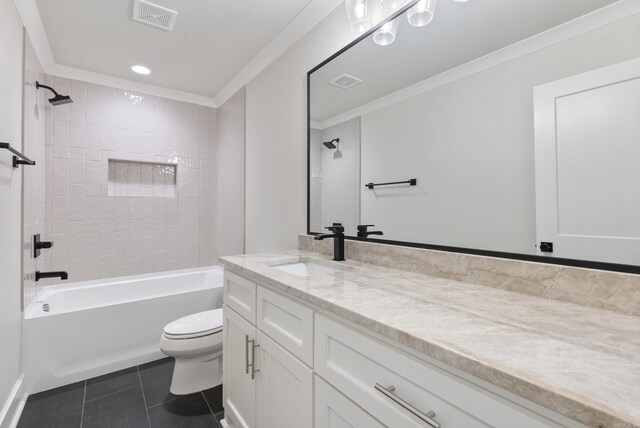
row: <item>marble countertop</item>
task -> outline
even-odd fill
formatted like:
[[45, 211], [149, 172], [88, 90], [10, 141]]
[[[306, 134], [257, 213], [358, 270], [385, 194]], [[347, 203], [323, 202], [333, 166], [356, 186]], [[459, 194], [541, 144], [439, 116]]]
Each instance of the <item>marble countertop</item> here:
[[[337, 263], [320, 254], [295, 250], [268, 254], [222, 257], [221, 261], [225, 268], [308, 302], [420, 352], [591, 427], [600, 428], [640, 428], [640, 318], [494, 288], [352, 261]], [[301, 260], [306, 259], [341, 269], [336, 273], [313, 277], [300, 277], [275, 269], [275, 265]]]

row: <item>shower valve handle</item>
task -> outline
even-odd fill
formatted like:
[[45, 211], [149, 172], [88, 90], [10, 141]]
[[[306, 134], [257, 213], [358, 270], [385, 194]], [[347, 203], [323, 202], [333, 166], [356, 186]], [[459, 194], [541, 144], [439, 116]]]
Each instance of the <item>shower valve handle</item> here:
[[41, 241], [40, 238], [40, 234], [36, 234], [34, 235], [33, 236], [33, 257], [36, 258], [40, 256], [41, 250], [42, 249], [49, 249], [55, 244], [51, 241]]

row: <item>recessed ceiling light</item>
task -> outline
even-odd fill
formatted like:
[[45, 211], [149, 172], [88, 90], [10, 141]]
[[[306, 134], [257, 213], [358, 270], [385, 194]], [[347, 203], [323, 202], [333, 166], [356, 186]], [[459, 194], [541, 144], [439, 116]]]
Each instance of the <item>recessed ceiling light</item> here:
[[142, 65], [131, 65], [130, 68], [133, 72], [144, 75], [148, 75], [151, 74], [151, 70], [149, 68]]

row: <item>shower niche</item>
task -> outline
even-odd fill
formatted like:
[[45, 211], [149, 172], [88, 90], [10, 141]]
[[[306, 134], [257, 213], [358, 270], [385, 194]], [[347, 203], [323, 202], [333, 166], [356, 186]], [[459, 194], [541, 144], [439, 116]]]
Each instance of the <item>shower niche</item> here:
[[176, 197], [176, 186], [177, 164], [173, 163], [163, 163], [116, 159], [109, 159], [108, 172], [108, 196], [129, 197], [161, 197], [172, 198]]

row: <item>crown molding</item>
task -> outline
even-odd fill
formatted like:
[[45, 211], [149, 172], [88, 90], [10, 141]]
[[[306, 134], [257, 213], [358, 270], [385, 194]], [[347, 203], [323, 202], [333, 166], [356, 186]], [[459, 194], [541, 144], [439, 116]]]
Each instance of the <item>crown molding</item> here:
[[91, 83], [143, 92], [152, 95], [215, 108], [221, 105], [240, 89], [254, 78], [295, 43], [337, 6], [342, 0], [310, 0], [303, 10], [298, 13], [276, 37], [271, 41], [230, 81], [213, 98], [201, 95], [116, 77], [56, 63], [53, 53], [35, 0], [13, 0], [39, 60], [45, 73], [57, 76], [85, 81]]
[[640, 0], [621, 0], [617, 2], [516, 43], [419, 82], [321, 122], [314, 121], [315, 129], [323, 129], [372, 112], [410, 98], [418, 94], [431, 90], [529, 54], [585, 33], [634, 15], [640, 13]]
[[216, 104], [221, 105], [241, 88], [252, 80], [292, 46], [342, 2], [342, 0], [311, 0], [305, 8], [271, 41], [230, 81], [216, 94], [215, 99]]

